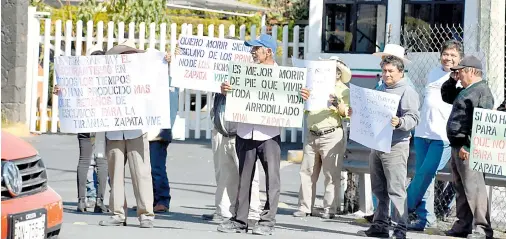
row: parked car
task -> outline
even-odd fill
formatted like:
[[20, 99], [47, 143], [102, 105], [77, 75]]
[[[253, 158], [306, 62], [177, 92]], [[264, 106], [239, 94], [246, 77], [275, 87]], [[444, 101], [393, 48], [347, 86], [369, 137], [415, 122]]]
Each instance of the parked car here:
[[51, 238], [56, 238], [60, 232], [63, 219], [63, 208], [62, 199], [48, 184], [46, 169], [42, 159], [36, 150], [28, 143], [6, 132], [2, 131], [1, 138], [1, 239], [28, 238], [38, 239]]

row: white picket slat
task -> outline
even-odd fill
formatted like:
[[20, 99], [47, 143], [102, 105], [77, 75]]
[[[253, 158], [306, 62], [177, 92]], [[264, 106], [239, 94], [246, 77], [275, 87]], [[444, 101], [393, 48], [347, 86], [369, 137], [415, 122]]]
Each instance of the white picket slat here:
[[124, 33], [125, 35], [124, 29], [125, 31], [125, 26], [124, 22], [119, 22], [118, 25], [118, 43], [120, 43], [124, 42], [125, 38], [124, 40]]
[[114, 45], [114, 22], [110, 21], [108, 24], [107, 39], [107, 50], [111, 49]]
[[76, 45], [75, 52], [75, 56], [79, 56], [82, 55], [82, 40], [83, 42], [82, 35], [82, 31], [83, 23], [80, 19], [77, 23], [76, 28], [76, 38], [75, 47]]
[[151, 23], [149, 26], [149, 32], [150, 30], [149, 37], [149, 48], [151, 48], [155, 49], [156, 47], [156, 25], [155, 23]]
[[[37, 99], [38, 95], [37, 92], [39, 81], [38, 68], [38, 64], [40, 55], [39, 46], [39, 41], [38, 37], [40, 34], [40, 24], [39, 19], [30, 19], [28, 25], [34, 27], [34, 31], [28, 33], [31, 37], [37, 40], [33, 42], [28, 42], [27, 46], [29, 47], [27, 53], [32, 55], [31, 62], [27, 62], [27, 65], [32, 67], [32, 69], [27, 68], [27, 73], [32, 73], [27, 77], [32, 78], [27, 80], [27, 87], [31, 87], [30, 92], [28, 96], [28, 101], [30, 105], [27, 106], [27, 112], [31, 115], [27, 117], [29, 124], [29, 129], [35, 131], [37, 119], [36, 115], [38, 106], [37, 103]], [[32, 8], [28, 8], [29, 12], [33, 14], [36, 10]]]
[[103, 48], [104, 36], [104, 25], [103, 21], [99, 21], [97, 25], [97, 40], [96, 40], [98, 47], [99, 45], [102, 49]]
[[[299, 58], [299, 53], [298, 55], [299, 49], [299, 44], [298, 46], [299, 40], [299, 32], [300, 28], [299, 26], [295, 26], [293, 29], [293, 42], [292, 55], [296, 57], [297, 58]], [[291, 141], [289, 142], [296, 142], [297, 140], [298, 129], [296, 128], [291, 128]], [[284, 51], [285, 47], [284, 49], [283, 47], [283, 53]], [[290, 61], [289, 59], [286, 60]], [[287, 47], [286, 49], [288, 49]]]
[[145, 48], [145, 31], [146, 31], [145, 27], [145, 23], [143, 22], [142, 21], [139, 25], [139, 43], [138, 48], [142, 50], [146, 49]]
[[49, 88], [49, 79], [50, 61], [48, 60], [50, 56], [51, 44], [49, 37], [50, 36], [52, 24], [51, 19], [45, 19], [44, 48], [44, 58], [43, 65], [44, 79], [43, 83], [42, 92], [40, 112], [40, 117], [39, 123], [41, 132], [47, 132], [47, 124], [48, 120], [47, 107], [47, 103], [50, 95], [48, 94]]
[[[185, 113], [186, 125], [186, 129], [185, 127], [186, 133], [185, 131], [186, 138], [189, 138], [190, 136], [190, 127], [191, 123], [189, 119], [191, 119], [191, 95], [193, 92], [193, 90], [187, 89], [185, 89]], [[186, 34], [190, 36], [193, 35], [193, 25], [191, 24], [187, 24], [186, 30]], [[195, 119], [195, 121], [199, 120], [200, 119]], [[196, 128], [195, 130], [201, 130]]]

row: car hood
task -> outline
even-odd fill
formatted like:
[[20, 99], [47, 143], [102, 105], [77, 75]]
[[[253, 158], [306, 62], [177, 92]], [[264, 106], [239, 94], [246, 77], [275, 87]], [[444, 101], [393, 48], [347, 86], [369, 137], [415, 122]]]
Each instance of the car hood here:
[[1, 135], [1, 160], [13, 160], [25, 158], [33, 156], [37, 154], [37, 152], [31, 145], [19, 138], [2, 130]]

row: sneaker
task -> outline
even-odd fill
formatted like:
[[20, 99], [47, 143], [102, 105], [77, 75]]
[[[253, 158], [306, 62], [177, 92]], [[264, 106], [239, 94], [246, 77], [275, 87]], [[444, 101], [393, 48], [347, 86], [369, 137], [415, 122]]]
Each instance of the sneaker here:
[[84, 198], [79, 198], [77, 206], [77, 211], [82, 213], [87, 211], [86, 199]]
[[430, 225], [424, 220], [417, 219], [417, 220], [410, 222], [407, 226], [408, 230], [413, 231], [419, 231], [421, 232], [425, 230], [425, 229], [430, 227]]
[[153, 224], [152, 220], [142, 220], [140, 223], [140, 228], [153, 228]]
[[246, 233], [247, 231], [247, 225], [245, 225], [241, 223], [234, 220], [227, 220], [219, 225], [217, 229], [219, 232], [228, 233]]
[[359, 236], [368, 237], [387, 238], [389, 238], [389, 231], [387, 228], [381, 227], [377, 225], [372, 225], [370, 228], [364, 231], [360, 231], [357, 233]]
[[255, 219], [248, 219], [248, 228], [253, 228], [258, 224], [259, 220]]
[[103, 220], [99, 222], [99, 225], [102, 226], [126, 226], [126, 220], [122, 220], [117, 218], [118, 217], [112, 216], [107, 220]]
[[203, 214], [202, 216], [203, 220], [206, 220], [216, 222], [221, 222], [219, 223], [226, 221], [230, 219], [229, 217], [224, 217], [216, 213], [212, 214]]
[[335, 218], [335, 214], [334, 213], [330, 213], [329, 210], [325, 209], [323, 213], [321, 214], [321, 218], [324, 219], [331, 219]]
[[310, 213], [302, 212], [304, 211], [297, 211], [293, 213], [293, 216], [296, 217], [306, 217], [310, 215]]
[[252, 234], [257, 235], [272, 235], [274, 231], [274, 227], [273, 226], [269, 226], [260, 224], [256, 224], [252, 231]]
[[109, 211], [107, 207], [105, 205], [103, 201], [103, 199], [97, 198], [94, 208], [94, 213], [108, 213]]
[[95, 200], [92, 198], [87, 198], [86, 203], [86, 207], [89, 208], [94, 208], [96, 204], [96, 200]]

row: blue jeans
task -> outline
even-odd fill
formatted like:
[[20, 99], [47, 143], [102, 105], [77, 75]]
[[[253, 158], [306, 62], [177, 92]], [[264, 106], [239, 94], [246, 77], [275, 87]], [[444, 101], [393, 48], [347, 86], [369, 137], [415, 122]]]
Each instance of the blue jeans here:
[[96, 196], [97, 198], [97, 193], [98, 183], [97, 174], [95, 168], [95, 166], [90, 166], [87, 176], [87, 180], [86, 187], [87, 190], [86, 197], [89, 199], [95, 200]]
[[416, 157], [415, 174], [409, 185], [407, 190], [408, 200], [408, 212], [415, 212], [422, 225], [415, 225], [422, 228], [433, 225], [435, 223], [436, 219], [434, 212], [434, 180], [437, 172], [445, 167], [451, 156], [451, 149], [448, 142], [446, 142], [439, 140], [433, 140], [415, 137], [414, 142], [416, 153]]
[[169, 182], [166, 169], [167, 149], [169, 145], [170, 141], [149, 141], [150, 150], [150, 154], [151, 172], [152, 177], [153, 191], [154, 199], [153, 206], [160, 204], [165, 206], [169, 208], [171, 199]]

